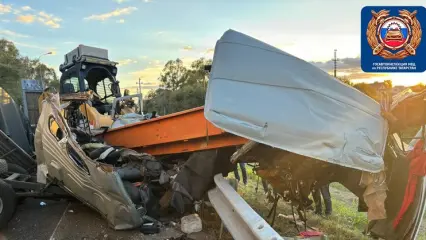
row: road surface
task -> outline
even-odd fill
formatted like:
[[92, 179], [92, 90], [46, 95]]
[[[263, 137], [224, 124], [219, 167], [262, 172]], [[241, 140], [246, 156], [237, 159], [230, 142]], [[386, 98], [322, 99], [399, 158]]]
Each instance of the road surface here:
[[[139, 239], [154, 240], [179, 238], [182, 234], [178, 231], [172, 228], [166, 228], [158, 234], [145, 236], [137, 230], [129, 231], [115, 231], [108, 227], [107, 222], [96, 212], [77, 201], [47, 201], [36, 199], [26, 199], [23, 204], [19, 205], [13, 219], [10, 222], [7, 230], [0, 233], [0, 240], [26, 240], [30, 239], [35, 240], [98, 240], [126, 239], [133, 240]], [[41, 202], [47, 203], [44, 206], [40, 205]]]

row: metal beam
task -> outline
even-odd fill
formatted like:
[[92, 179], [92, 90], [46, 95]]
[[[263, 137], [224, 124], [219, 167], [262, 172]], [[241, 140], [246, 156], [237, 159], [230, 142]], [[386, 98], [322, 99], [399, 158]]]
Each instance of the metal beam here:
[[241, 145], [245, 144], [248, 140], [226, 132], [216, 127], [205, 119], [204, 114], [204, 107], [199, 107], [168, 115], [123, 126], [115, 129], [111, 129], [103, 135], [104, 139], [109, 145], [120, 146], [133, 149], [137, 151], [148, 153], [155, 156], [199, 151]]

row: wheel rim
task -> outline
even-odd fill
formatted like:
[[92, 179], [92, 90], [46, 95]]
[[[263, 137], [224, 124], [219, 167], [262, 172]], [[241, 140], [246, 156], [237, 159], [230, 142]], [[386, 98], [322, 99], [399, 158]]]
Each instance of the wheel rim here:
[[0, 215], [2, 213], [3, 207], [3, 202], [1, 198], [0, 199]]

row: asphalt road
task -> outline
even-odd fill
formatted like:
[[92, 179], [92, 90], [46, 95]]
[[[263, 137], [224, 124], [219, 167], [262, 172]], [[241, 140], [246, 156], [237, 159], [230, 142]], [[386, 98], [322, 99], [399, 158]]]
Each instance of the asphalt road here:
[[[108, 227], [106, 220], [101, 217], [98, 213], [79, 202], [75, 201], [70, 202], [65, 200], [59, 201], [47, 201], [35, 199], [27, 199], [18, 207], [13, 219], [10, 222], [7, 230], [0, 233], [0, 240], [73, 240], [100, 240], [125, 239], [134, 240], [139, 239], [154, 240], [173, 239], [183, 234], [172, 228], [163, 229], [159, 234], [149, 235], [145, 236], [137, 230], [129, 231], [115, 231]], [[41, 207], [40, 202], [47, 203]]]

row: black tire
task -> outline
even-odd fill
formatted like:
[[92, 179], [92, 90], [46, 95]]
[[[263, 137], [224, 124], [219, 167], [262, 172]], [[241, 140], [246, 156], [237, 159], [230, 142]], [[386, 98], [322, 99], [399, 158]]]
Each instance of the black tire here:
[[16, 199], [15, 192], [11, 186], [3, 181], [4, 180], [0, 180], [0, 229], [2, 229], [6, 228], [15, 211], [16, 207]]
[[8, 172], [17, 173], [24, 174], [28, 174], [28, 171], [23, 168], [20, 166], [16, 164], [9, 163], [7, 164], [8, 166]]

